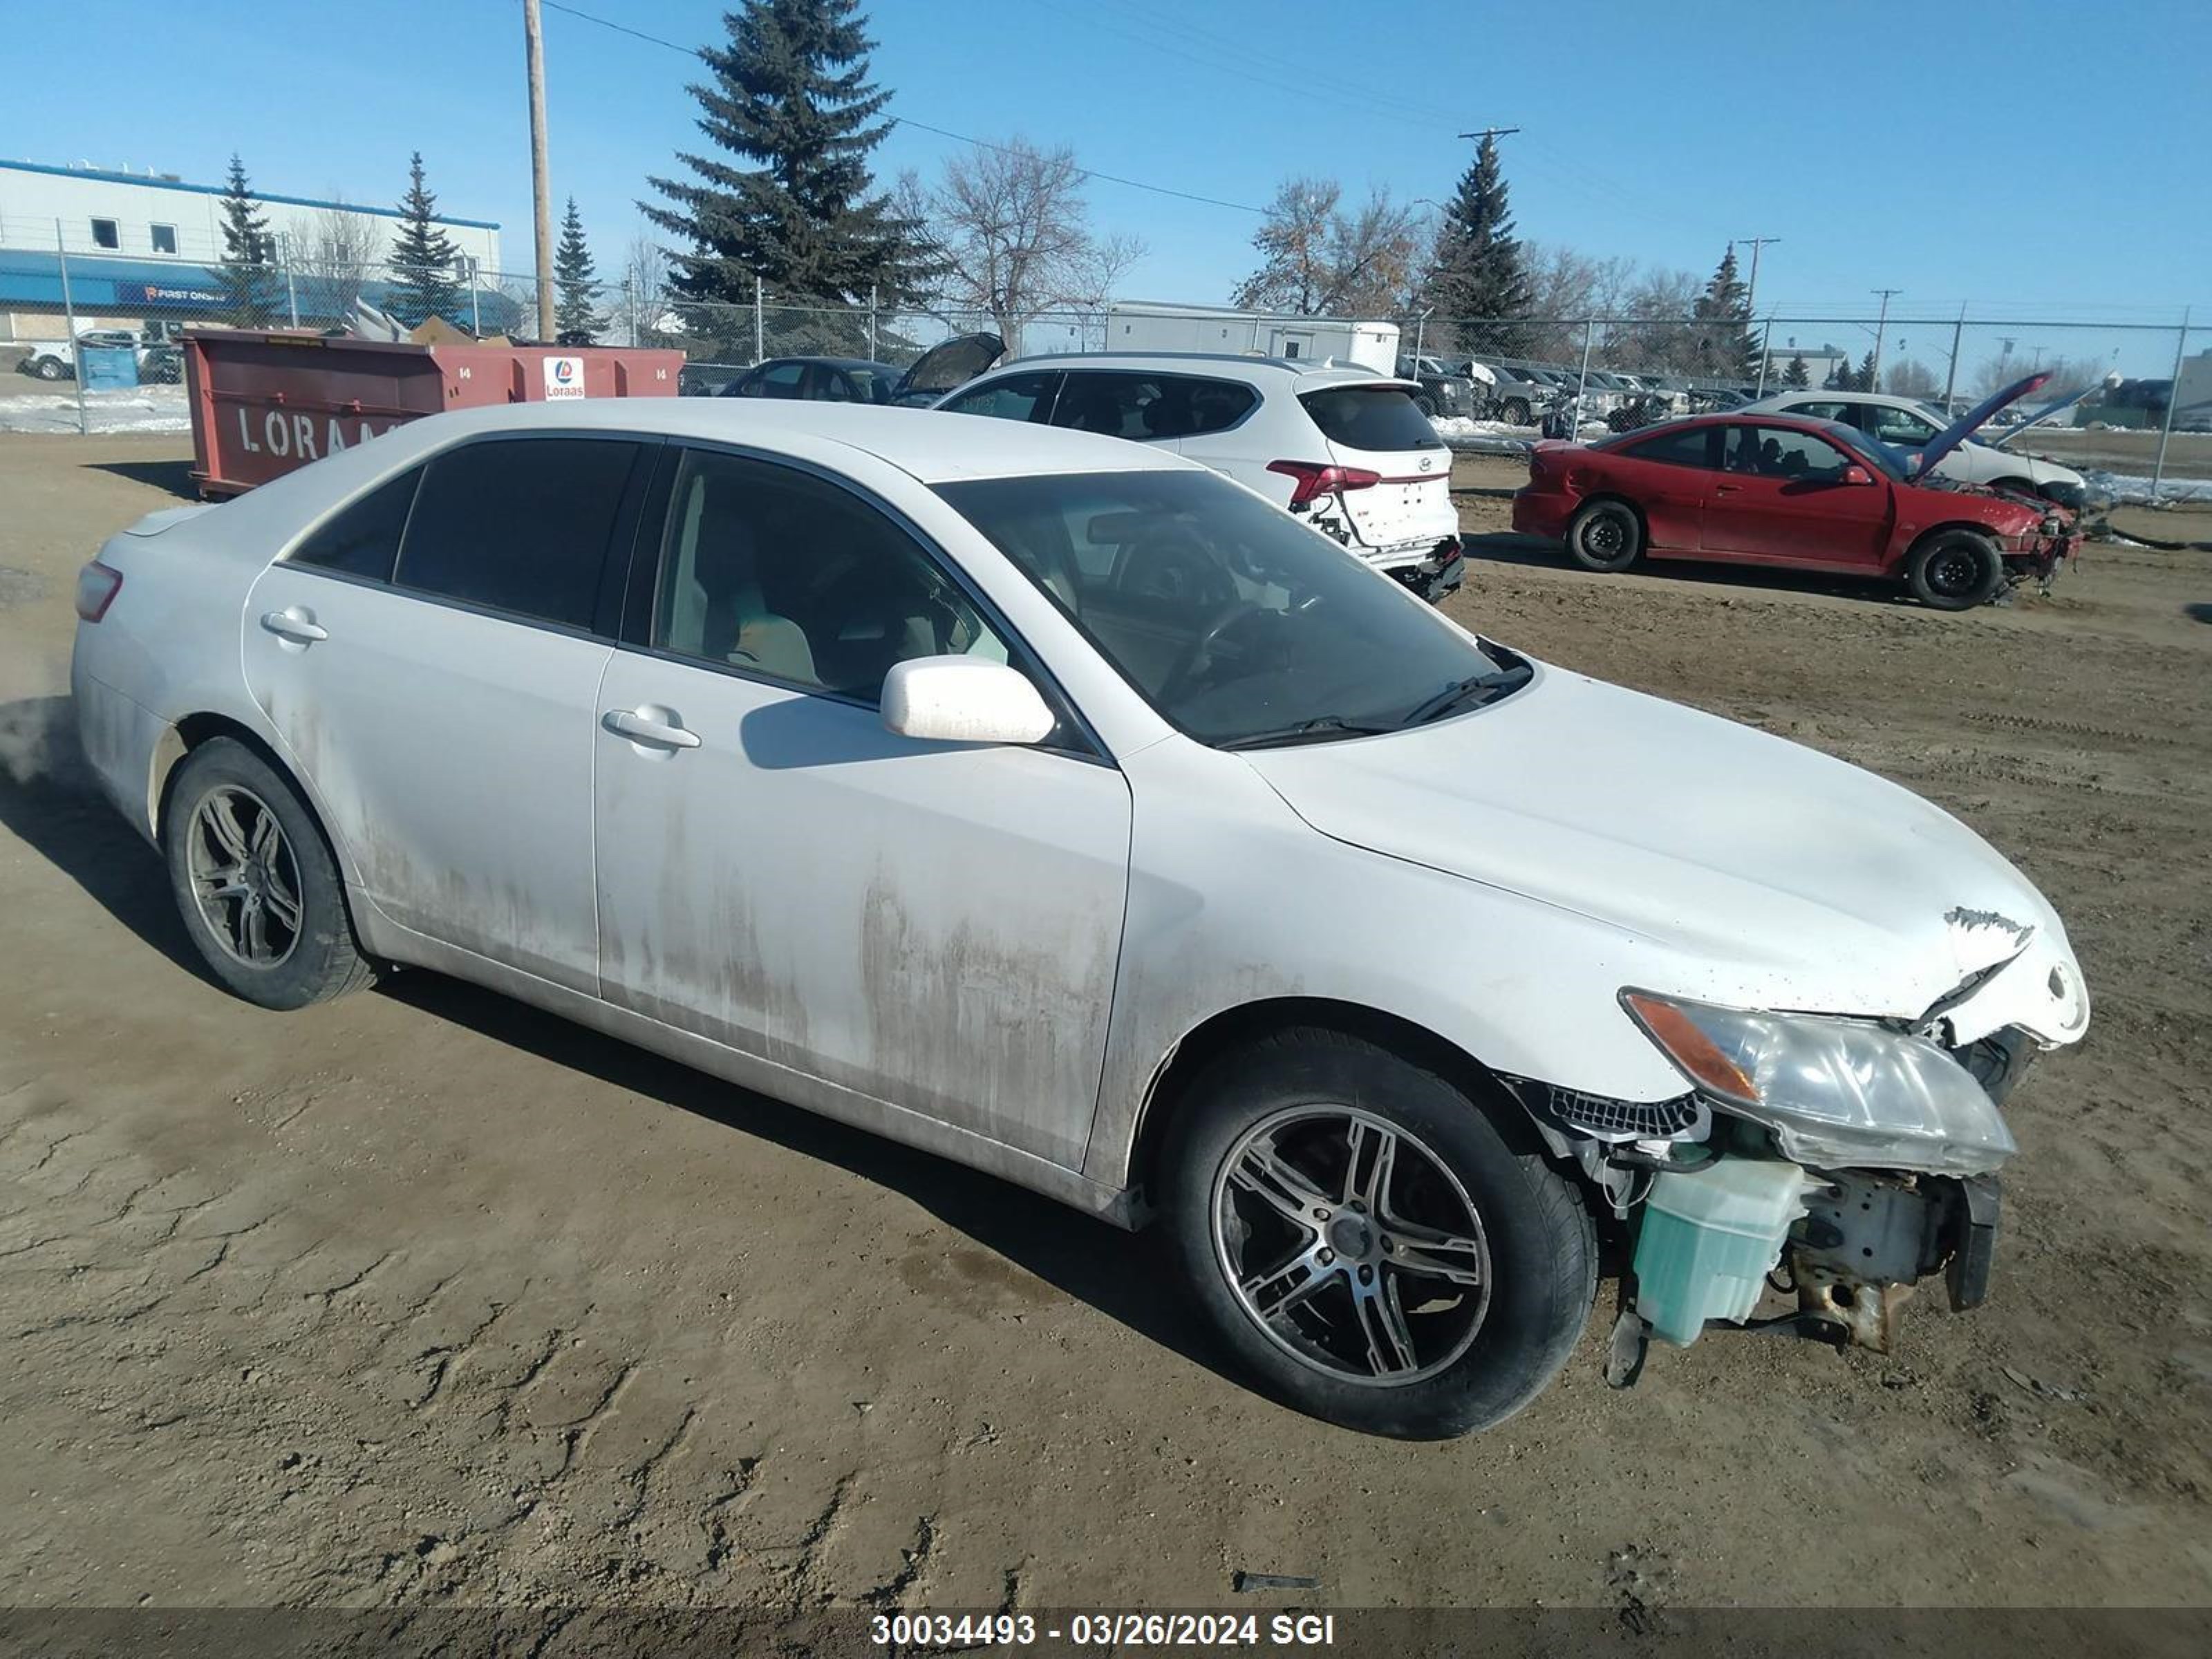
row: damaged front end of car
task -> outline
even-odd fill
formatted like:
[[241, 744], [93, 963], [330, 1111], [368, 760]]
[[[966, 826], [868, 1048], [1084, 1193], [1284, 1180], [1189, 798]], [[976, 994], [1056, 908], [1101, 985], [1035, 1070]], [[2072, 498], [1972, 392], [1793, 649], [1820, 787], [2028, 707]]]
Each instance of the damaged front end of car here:
[[[1899, 1309], [1923, 1282], [1939, 1277], [1954, 1312], [1977, 1307], [1987, 1296], [2000, 1213], [1998, 1169], [2017, 1148], [2000, 1109], [2037, 1051], [2078, 1038], [2088, 1016], [2086, 994], [2063, 947], [2029, 953], [2034, 929], [1954, 911], [1954, 936], [1990, 935], [1995, 957], [1916, 1020], [1883, 1019], [1725, 1007], [1630, 988], [1620, 992], [1620, 1007], [1690, 1085], [1680, 1097], [1651, 1103], [1606, 1100], [1525, 1079], [1507, 1079], [1556, 1152], [1577, 1162], [1616, 1223], [1627, 1259], [1606, 1375], [1618, 1387], [1637, 1380], [1651, 1340], [1686, 1347], [1712, 1327], [1801, 1335], [1837, 1346], [1894, 1352]], [[2016, 1014], [2033, 1023], [1990, 1024]]]

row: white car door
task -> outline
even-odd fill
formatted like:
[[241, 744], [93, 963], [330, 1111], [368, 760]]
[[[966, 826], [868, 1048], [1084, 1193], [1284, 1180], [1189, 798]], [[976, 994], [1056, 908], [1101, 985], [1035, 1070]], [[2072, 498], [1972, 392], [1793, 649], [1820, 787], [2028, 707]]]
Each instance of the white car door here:
[[653, 586], [633, 587], [632, 609], [599, 696], [596, 816], [603, 996], [613, 1004], [860, 1094], [951, 1123], [1072, 1168], [1079, 1165], [1097, 1098], [1127, 886], [1130, 805], [1122, 774], [1080, 744], [975, 747], [909, 740], [885, 730], [875, 702], [892, 661], [959, 651], [1009, 660], [1007, 643], [908, 531], [842, 485], [793, 467], [714, 451], [671, 449], [664, 531]]
[[612, 649], [607, 553], [619, 521], [632, 526], [651, 457], [635, 441], [535, 436], [469, 443], [447, 451], [349, 504], [258, 579], [242, 622], [249, 688], [356, 871], [361, 891], [383, 917], [414, 933], [586, 993], [598, 989], [591, 773], [599, 685]]

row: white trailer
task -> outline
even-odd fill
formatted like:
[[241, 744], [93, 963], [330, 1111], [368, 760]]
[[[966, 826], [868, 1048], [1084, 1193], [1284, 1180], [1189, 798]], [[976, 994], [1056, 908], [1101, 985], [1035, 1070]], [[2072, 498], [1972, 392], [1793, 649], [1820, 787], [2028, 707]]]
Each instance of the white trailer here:
[[1128, 301], [1109, 306], [1106, 349], [1112, 351], [1219, 352], [1316, 362], [1328, 360], [1364, 367], [1388, 375], [1396, 372], [1401, 331], [1394, 322], [1300, 316], [1238, 309]]

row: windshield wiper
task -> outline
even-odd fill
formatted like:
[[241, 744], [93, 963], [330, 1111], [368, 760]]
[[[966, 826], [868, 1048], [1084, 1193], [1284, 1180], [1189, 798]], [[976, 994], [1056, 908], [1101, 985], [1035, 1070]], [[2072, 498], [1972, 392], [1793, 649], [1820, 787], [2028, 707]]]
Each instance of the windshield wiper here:
[[1349, 735], [1376, 735], [1400, 728], [1391, 726], [1349, 722], [1336, 714], [1321, 716], [1282, 727], [1264, 730], [1219, 742], [1214, 746], [1224, 750], [1232, 750], [1285, 746]]
[[1531, 678], [1534, 671], [1524, 663], [1462, 679], [1413, 708], [1401, 723], [1404, 727], [1425, 723], [1471, 703], [1478, 706], [1518, 688]]

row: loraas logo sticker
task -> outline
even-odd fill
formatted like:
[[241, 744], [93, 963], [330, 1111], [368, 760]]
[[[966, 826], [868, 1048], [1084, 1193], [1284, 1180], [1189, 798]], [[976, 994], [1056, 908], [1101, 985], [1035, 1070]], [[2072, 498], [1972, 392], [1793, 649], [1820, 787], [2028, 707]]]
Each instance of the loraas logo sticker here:
[[545, 396], [548, 400], [583, 398], [586, 394], [585, 386], [584, 362], [580, 357], [561, 356], [544, 359]]

